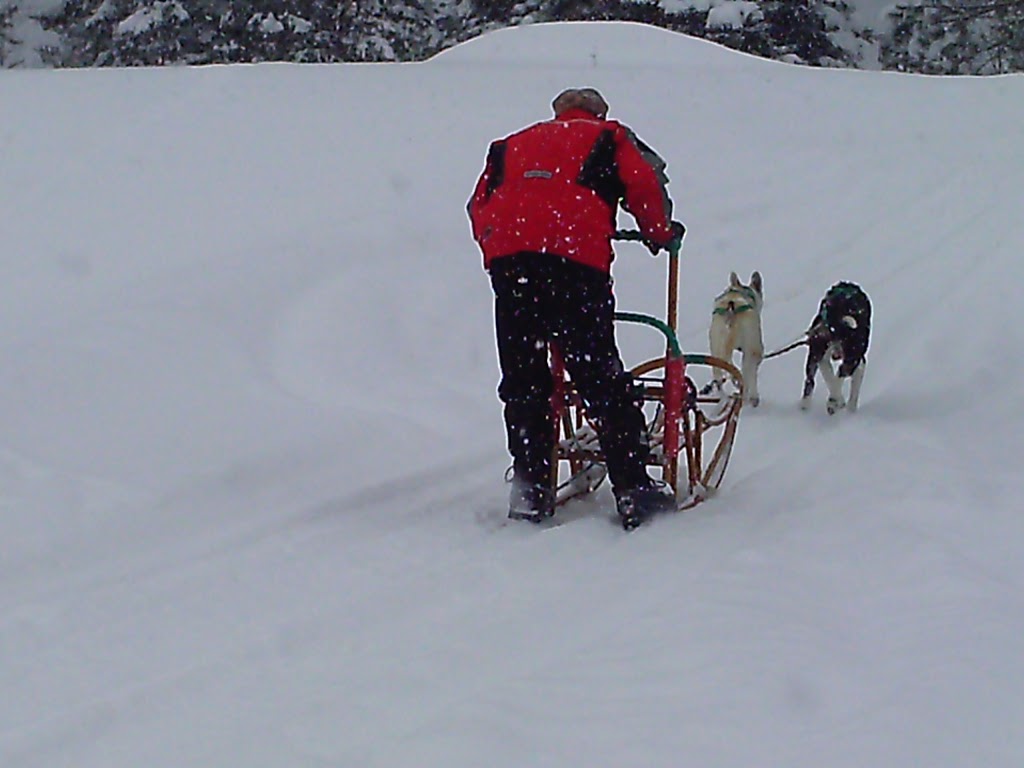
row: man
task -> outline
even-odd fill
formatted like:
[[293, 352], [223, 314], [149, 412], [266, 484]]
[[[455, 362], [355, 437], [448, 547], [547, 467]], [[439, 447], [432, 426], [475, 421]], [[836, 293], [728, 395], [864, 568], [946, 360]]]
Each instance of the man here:
[[557, 341], [569, 374], [595, 422], [623, 526], [631, 530], [653, 514], [674, 507], [674, 498], [646, 474], [647, 438], [641, 398], [628, 371], [623, 366], [614, 335], [614, 300], [610, 270], [614, 255], [611, 245], [619, 203], [634, 217], [652, 254], [682, 237], [683, 225], [670, 221], [671, 203], [665, 188], [664, 162], [627, 127], [607, 118], [608, 104], [595, 88], [566, 89], [553, 100], [554, 119], [535, 124], [491, 144], [484, 169], [468, 205], [474, 239], [479, 243], [495, 296], [495, 320], [501, 378], [498, 393], [503, 403], [508, 449], [514, 460], [509, 518], [537, 521], [553, 514], [552, 467], [555, 431], [550, 402], [553, 385], [546, 344]]

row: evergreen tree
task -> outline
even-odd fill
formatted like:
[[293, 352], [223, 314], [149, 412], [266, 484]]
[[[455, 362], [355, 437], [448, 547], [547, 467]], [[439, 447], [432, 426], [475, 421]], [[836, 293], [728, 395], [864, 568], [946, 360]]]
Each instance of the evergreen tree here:
[[833, 37], [844, 31], [864, 40], [867, 31], [855, 29], [851, 20], [851, 10], [846, 0], [763, 0], [755, 4], [757, 11], [747, 14], [741, 26], [729, 25], [708, 28], [704, 36], [729, 47], [766, 58], [786, 60], [817, 66], [854, 66], [857, 62], [857, 53], [840, 46]]
[[60, 63], [62, 52], [62, 36], [53, 30], [50, 17], [62, 11], [61, 4], [68, 0], [51, 0], [41, 6], [31, 0], [0, 0], [0, 68], [54, 66]]
[[354, 4], [338, 3], [325, 0], [87, 0], [65, 19], [75, 53], [67, 63], [74, 66], [126, 66], [177, 63], [193, 64], [272, 61], [305, 61], [312, 62], [352, 60], [355, 42], [349, 15]]
[[[0, 66], [119, 66], [277, 61], [314, 62], [423, 60], [445, 48], [499, 27], [563, 20], [624, 20], [650, 24], [704, 38], [759, 56], [821, 66], [858, 66], [860, 53], [872, 39], [871, 31], [855, 27], [848, 0], [759, 0], [680, 3], [666, 0], [0, 0]], [[892, 30], [882, 41], [882, 64], [888, 69], [949, 74], [987, 74], [1024, 71], [1024, 0], [905, 0], [892, 11]]]
[[17, 7], [15, 4], [0, 4], [0, 67], [8, 67], [14, 49], [19, 42], [13, 32], [13, 22]]
[[923, 0], [917, 4], [900, 4], [889, 13], [892, 30], [883, 37], [880, 54], [883, 66], [888, 69], [935, 74], [984, 75], [1024, 71], [1024, 0], [967, 0], [957, 3], [940, 0]]
[[[690, 12], [672, 13], [666, 12], [658, 0], [554, 0], [548, 4], [546, 11], [553, 20], [571, 20], [628, 21], [644, 23], [678, 30], [679, 18]], [[703, 19], [706, 15], [705, 11], [695, 11], [696, 17]]]
[[444, 41], [441, 31], [435, 23], [435, 4], [429, 0], [359, 0], [351, 32], [353, 36], [349, 41], [354, 54], [352, 61], [408, 61], [425, 59], [442, 48]]
[[515, 26], [525, 22], [530, 23], [549, 20], [549, 15], [544, 12], [544, 7], [551, 4], [550, 0], [471, 0], [467, 9], [470, 17], [480, 21], [486, 27], [503, 26]]
[[69, 51], [64, 63], [68, 66], [134, 66], [208, 62], [213, 41], [210, 3], [193, 0], [80, 0], [69, 4], [61, 21], [67, 38]]

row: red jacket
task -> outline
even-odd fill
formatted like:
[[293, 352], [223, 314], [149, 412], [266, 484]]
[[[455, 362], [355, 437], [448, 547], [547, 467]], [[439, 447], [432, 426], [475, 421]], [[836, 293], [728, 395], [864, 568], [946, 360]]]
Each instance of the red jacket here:
[[600, 120], [584, 110], [572, 109], [553, 120], [538, 123], [491, 144], [485, 166], [468, 206], [474, 237], [483, 252], [485, 269], [495, 259], [525, 251], [555, 254], [607, 272], [614, 256], [610, 241], [615, 228], [619, 202], [633, 215], [644, 237], [658, 244], [668, 243], [671, 237], [671, 205], [661, 177], [644, 155], [634, 134], [615, 120]]

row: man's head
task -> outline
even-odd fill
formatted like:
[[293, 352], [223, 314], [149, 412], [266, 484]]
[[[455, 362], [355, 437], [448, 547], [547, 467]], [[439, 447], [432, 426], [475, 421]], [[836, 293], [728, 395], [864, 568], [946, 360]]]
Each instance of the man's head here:
[[565, 112], [571, 109], [582, 109], [601, 119], [606, 118], [609, 107], [602, 95], [594, 88], [587, 87], [585, 88], [570, 88], [563, 91], [553, 100], [552, 107], [555, 117], [559, 117]]

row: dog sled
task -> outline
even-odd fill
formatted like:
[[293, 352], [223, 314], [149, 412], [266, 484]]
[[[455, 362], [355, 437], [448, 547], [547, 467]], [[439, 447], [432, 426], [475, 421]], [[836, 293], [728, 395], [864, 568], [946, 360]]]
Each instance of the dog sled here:
[[[731, 361], [704, 354], [683, 354], [677, 336], [679, 260], [681, 238], [669, 247], [666, 320], [631, 312], [616, 312], [615, 321], [641, 324], [664, 334], [665, 354], [630, 368], [635, 381], [642, 390], [650, 450], [647, 465], [660, 472], [660, 477], [674, 492], [679, 510], [691, 508], [708, 498], [720, 486], [731, 456], [743, 400], [743, 376]], [[557, 345], [550, 345], [550, 356], [554, 385], [551, 401], [558, 431], [552, 465], [552, 483], [556, 507], [597, 490], [607, 476], [595, 426], [589, 421], [585, 406], [565, 370]], [[712, 396], [699, 393], [690, 372], [705, 367], [717, 369], [720, 377], [724, 371], [726, 384]], [[618, 231], [615, 240], [642, 240], [639, 231]]]

